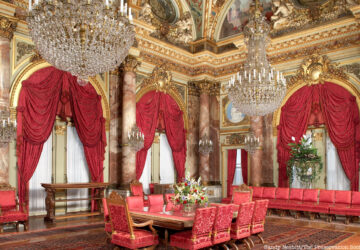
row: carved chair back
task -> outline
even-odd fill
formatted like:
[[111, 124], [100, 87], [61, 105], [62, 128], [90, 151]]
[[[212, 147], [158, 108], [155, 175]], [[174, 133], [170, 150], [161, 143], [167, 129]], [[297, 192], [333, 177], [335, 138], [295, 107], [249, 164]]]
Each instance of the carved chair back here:
[[107, 202], [110, 218], [112, 229], [113, 232], [117, 232], [117, 233], [121, 232], [130, 233], [131, 238], [133, 239], [134, 238], [133, 223], [132, 219], [129, 213], [128, 207], [126, 201], [120, 195], [115, 192], [112, 192], [107, 200]]
[[131, 195], [132, 194], [134, 196], [139, 196], [143, 197], [144, 196], [142, 183], [137, 180], [133, 180], [130, 184]]
[[250, 225], [252, 220], [254, 210], [255, 202], [248, 202], [240, 204], [236, 221], [236, 227], [239, 228], [243, 227], [247, 225]]
[[211, 239], [211, 234], [215, 219], [216, 207], [209, 207], [205, 208], [199, 208], [196, 210], [192, 231], [192, 239], [195, 239], [200, 237], [209, 236]]
[[163, 212], [164, 198], [162, 194], [153, 194], [155, 195], [150, 195], [148, 196], [149, 204], [149, 211], [152, 212]]
[[231, 204], [229, 205], [216, 206], [216, 213], [215, 220], [213, 228], [213, 231], [214, 235], [215, 235], [220, 232], [226, 231], [230, 232], [231, 224], [233, 216], [233, 207]]
[[264, 223], [266, 215], [266, 214], [268, 207], [269, 200], [257, 200], [256, 202], [255, 200], [255, 205], [253, 214], [252, 219], [252, 224]]
[[241, 191], [236, 190], [233, 194], [233, 203], [239, 205], [246, 202], [251, 202], [252, 196], [251, 197], [251, 192], [247, 191]]
[[251, 198], [253, 194], [253, 189], [249, 187], [249, 186], [245, 184], [242, 184], [239, 186], [234, 187], [233, 192], [233, 193], [237, 191], [242, 192], [250, 192]]
[[130, 197], [126, 197], [126, 201], [129, 209], [131, 210], [142, 211], [144, 210], [144, 202], [143, 197], [139, 196], [128, 196]]

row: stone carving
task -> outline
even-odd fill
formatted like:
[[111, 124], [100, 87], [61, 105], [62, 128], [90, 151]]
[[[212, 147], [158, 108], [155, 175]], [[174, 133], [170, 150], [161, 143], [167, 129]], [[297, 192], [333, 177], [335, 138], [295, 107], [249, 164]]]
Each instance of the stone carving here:
[[313, 54], [304, 60], [300, 67], [295, 76], [291, 77], [288, 83], [288, 88], [294, 85], [299, 82], [309, 84], [307, 85], [319, 84], [323, 83], [327, 78], [331, 78], [335, 77], [343, 79], [347, 79], [348, 78], [345, 72], [340, 68], [336, 68], [337, 64], [333, 63], [329, 60], [327, 56], [321, 56], [318, 54]]
[[352, 64], [343, 66], [340, 68], [349, 73], [350, 73], [354, 74], [360, 81], [360, 63], [354, 63]]
[[172, 82], [172, 75], [170, 71], [168, 71], [166, 65], [162, 65], [160, 66], [156, 66], [153, 71], [150, 77], [143, 80], [142, 85], [144, 87], [150, 85], [156, 86], [155, 87], [158, 92], [159, 91], [166, 93], [171, 89], [176, 92], [177, 92], [177, 90]]
[[239, 134], [236, 133], [232, 134], [226, 137], [226, 144], [229, 145], [240, 145], [244, 144], [244, 141], [247, 134]]
[[294, 8], [294, 5], [291, 3], [287, 2], [283, 0], [274, 0], [273, 3], [273, 4], [276, 9], [276, 10], [271, 18], [271, 21], [273, 21], [273, 28], [275, 29], [279, 29], [285, 25], [290, 21], [290, 15], [292, 12]]
[[151, 36], [176, 44], [186, 45], [193, 40], [192, 31], [192, 17], [190, 12], [185, 12], [182, 17], [181, 17], [173, 24], [157, 19], [153, 12], [151, 5], [146, 2], [143, 6], [139, 15], [139, 20], [143, 21], [156, 27], [156, 31], [151, 34]]
[[7, 38], [7, 39], [11, 40], [13, 36], [13, 32], [14, 32], [17, 26], [17, 23], [14, 18], [12, 21], [11, 19], [4, 16], [0, 16], [0, 36], [3, 37]]
[[135, 72], [137, 67], [140, 66], [141, 63], [138, 61], [136, 57], [129, 55], [125, 58], [125, 59], [123, 63], [122, 62], [122, 67], [125, 73], [126, 72]]
[[35, 46], [31, 44], [23, 42], [18, 42], [16, 48], [17, 46], [17, 55], [16, 60], [17, 62], [20, 61], [21, 58], [23, 58], [23, 56], [34, 53]]
[[147, 23], [151, 24], [154, 17], [154, 13], [153, 15], [152, 10], [150, 4], [146, 3], [145, 3], [142, 8], [139, 14], [139, 20], [143, 21]]
[[297, 1], [291, 0], [273, 0], [273, 8], [274, 14], [271, 18], [273, 28], [272, 35], [275, 36], [283, 34], [289, 31], [296, 30], [300, 28], [302, 29], [316, 24], [322, 23], [326, 21], [332, 20], [345, 15], [349, 14], [349, 8], [354, 5], [355, 1], [359, 0], [328, 0], [324, 2], [320, 3], [304, 5], [299, 5]]
[[183, 17], [178, 20], [173, 26], [170, 26], [169, 31], [166, 35], [166, 37], [169, 41], [174, 43], [177, 44], [187, 44], [193, 40], [192, 31], [192, 18], [190, 12], [186, 12]]

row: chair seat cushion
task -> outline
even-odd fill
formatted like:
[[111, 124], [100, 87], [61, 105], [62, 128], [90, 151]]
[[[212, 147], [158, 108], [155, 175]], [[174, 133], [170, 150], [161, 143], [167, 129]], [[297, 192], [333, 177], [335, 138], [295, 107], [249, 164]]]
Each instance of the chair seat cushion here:
[[226, 231], [221, 231], [223, 232], [218, 232], [214, 235], [212, 237], [212, 244], [214, 244], [214, 245], [229, 241], [231, 239], [230, 234], [230, 232]]
[[242, 239], [250, 236], [250, 227], [247, 225], [246, 225], [242, 227], [237, 228], [236, 223], [232, 223], [231, 228], [230, 235], [232, 239]]
[[0, 222], [4, 223], [5, 222], [25, 221], [28, 220], [28, 215], [20, 211], [3, 211], [1, 216], [0, 217]]
[[232, 197], [225, 197], [227, 198], [223, 198], [221, 201], [221, 203], [228, 204], [230, 204], [232, 200]]
[[251, 234], [256, 234], [264, 231], [264, 224], [262, 223], [254, 223], [253, 225], [252, 223], [250, 230]]
[[340, 215], [359, 216], [360, 216], [360, 208], [348, 207], [331, 207], [330, 210], [330, 212], [331, 214]]
[[159, 244], [158, 243], [158, 237], [157, 235], [153, 235], [152, 232], [146, 230], [142, 230], [136, 229], [138, 230], [134, 230], [135, 239], [131, 239], [130, 237], [130, 233], [125, 232], [121, 232], [115, 233], [112, 236], [112, 241], [111, 241], [113, 244], [132, 249], [140, 248], [155, 245]]
[[178, 247], [184, 249], [189, 249], [193, 250], [194, 249], [198, 249], [202, 248], [209, 247], [212, 245], [211, 236], [210, 238], [207, 234], [206, 236], [198, 237], [195, 239], [191, 239], [192, 235], [192, 231], [188, 230], [190, 231], [184, 231], [177, 233], [174, 234], [170, 236], [170, 245], [174, 247]]

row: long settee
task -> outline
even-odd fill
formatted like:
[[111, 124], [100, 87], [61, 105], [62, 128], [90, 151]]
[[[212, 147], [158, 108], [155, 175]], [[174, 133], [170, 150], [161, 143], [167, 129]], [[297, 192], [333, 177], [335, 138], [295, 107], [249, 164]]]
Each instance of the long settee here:
[[288, 211], [295, 211], [295, 218], [298, 218], [301, 212], [310, 212], [310, 219], [313, 219], [321, 213], [327, 215], [327, 221], [331, 222], [338, 215], [346, 216], [345, 224], [347, 224], [354, 217], [360, 216], [360, 192], [354, 191], [349, 191], [314, 189], [283, 188], [270, 187], [249, 187], [253, 189], [253, 200], [265, 199], [269, 199], [269, 210], [280, 210], [282, 215]]

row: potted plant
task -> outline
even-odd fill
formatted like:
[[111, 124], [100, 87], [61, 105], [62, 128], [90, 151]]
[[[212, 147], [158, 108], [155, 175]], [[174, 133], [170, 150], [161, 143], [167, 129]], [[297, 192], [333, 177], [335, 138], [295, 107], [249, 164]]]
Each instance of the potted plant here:
[[206, 192], [206, 188], [201, 185], [201, 177], [197, 180], [190, 178], [190, 173], [186, 172], [185, 178], [183, 182], [179, 183], [173, 185], [175, 195], [172, 199], [175, 204], [181, 204], [183, 208], [184, 213], [190, 215], [194, 213], [196, 206], [203, 206], [207, 204], [208, 198]]
[[290, 184], [294, 181], [294, 175], [306, 188], [310, 188], [313, 182], [319, 179], [322, 167], [321, 157], [317, 153], [317, 149], [313, 147], [312, 143], [310, 139], [312, 137], [307, 137], [304, 135], [297, 144], [294, 139], [296, 138], [292, 137], [293, 142], [288, 144], [291, 149], [290, 153], [291, 157], [287, 163], [287, 174], [289, 178]]

